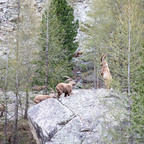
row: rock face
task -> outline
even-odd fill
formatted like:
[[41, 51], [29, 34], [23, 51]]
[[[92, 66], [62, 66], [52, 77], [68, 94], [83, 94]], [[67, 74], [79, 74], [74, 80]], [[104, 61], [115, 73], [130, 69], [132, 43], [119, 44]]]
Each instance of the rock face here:
[[[74, 13], [75, 19], [76, 21], [78, 18], [79, 22], [80, 27], [81, 27], [82, 25], [83, 27], [86, 22], [88, 18], [87, 14], [90, 10], [89, 3], [90, 5], [90, 0], [77, 0], [72, 3], [74, 9]], [[79, 48], [77, 48], [81, 50], [82, 48], [83, 41], [84, 41], [87, 36], [83, 31], [82, 32], [80, 28], [79, 28], [77, 38], [79, 42]]]
[[[17, 0], [0, 0], [0, 45], [1, 43], [0, 48], [0, 58], [5, 60], [6, 58], [5, 53], [9, 52], [8, 51], [8, 42], [9, 44], [11, 37], [12, 39], [16, 30], [16, 22], [18, 18], [18, 9]], [[32, 4], [34, 11], [35, 9], [35, 14], [36, 14], [38, 18], [40, 18], [42, 14], [41, 9], [42, 9], [44, 2], [43, 4], [42, 0], [41, 1], [35, 0], [31, 0], [31, 6]], [[20, 15], [20, 19], [22, 18]]]
[[[3, 50], [7, 49], [6, 48], [4, 44], [8, 38], [10, 34], [14, 32], [16, 28], [16, 22], [18, 18], [17, 9], [17, 3], [16, 5], [17, 0], [0, 0], [0, 42], [3, 44], [0, 47], [0, 55], [2, 58], [3, 54]], [[78, 19], [80, 23], [80, 24], [85, 22], [87, 17], [86, 14], [89, 9], [87, 5], [88, 5], [89, 0], [75, 1], [68, 0], [69, 3], [71, 3], [74, 9], [74, 13], [75, 19]], [[31, 0], [31, 4], [35, 10], [36, 15], [40, 17], [42, 15], [44, 8], [45, 10], [44, 5], [46, 1], [47, 0]], [[83, 33], [80, 32], [80, 29], [77, 38], [80, 42], [80, 48], [81, 46], [81, 42], [83, 38]]]
[[28, 112], [28, 116], [33, 135], [39, 144], [95, 144], [103, 142], [102, 135], [107, 135], [107, 130], [108, 132], [109, 127], [114, 127], [119, 126], [119, 122], [116, 122], [114, 118], [116, 115], [122, 122], [124, 117], [124, 109], [118, 107], [115, 103], [120, 103], [119, 98], [111, 97], [107, 98], [105, 97], [110, 96], [110, 92], [103, 89], [97, 90], [74, 90], [73, 95], [66, 97], [62, 96], [59, 100], [51, 98], [41, 102], [38, 104], [31, 107]]

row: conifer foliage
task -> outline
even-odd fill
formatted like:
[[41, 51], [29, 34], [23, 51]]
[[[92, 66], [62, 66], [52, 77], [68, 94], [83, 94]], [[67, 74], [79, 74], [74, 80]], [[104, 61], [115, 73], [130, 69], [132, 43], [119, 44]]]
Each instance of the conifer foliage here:
[[67, 58], [69, 59], [67, 60], [71, 60], [73, 55], [73, 54], [78, 47], [78, 42], [76, 42], [77, 31], [78, 27], [78, 20], [76, 21], [74, 21], [73, 8], [69, 5], [68, 4], [66, 0], [53, 0], [52, 2], [52, 6], [53, 4], [56, 10], [56, 15], [58, 19], [61, 23], [60, 28], [60, 32], [64, 30], [65, 30], [65, 33], [61, 33], [61, 37], [64, 39], [63, 43], [63, 47], [65, 51], [66, 57]]
[[72, 7], [68, 6], [67, 2], [65, 1], [55, 1], [55, 0], [50, 2], [42, 17], [42, 20], [40, 28], [40, 34], [38, 42], [40, 49], [38, 53], [39, 58], [36, 63], [37, 67], [36, 74], [34, 79], [34, 83], [40, 85], [45, 85], [47, 89], [49, 86], [54, 88], [57, 83], [61, 81], [62, 81], [64, 75], [69, 75], [71, 70], [70, 65], [70, 60], [72, 57], [74, 52], [77, 48], [77, 43], [75, 42], [75, 38], [77, 34], [77, 30], [78, 24], [74, 22], [73, 10]]

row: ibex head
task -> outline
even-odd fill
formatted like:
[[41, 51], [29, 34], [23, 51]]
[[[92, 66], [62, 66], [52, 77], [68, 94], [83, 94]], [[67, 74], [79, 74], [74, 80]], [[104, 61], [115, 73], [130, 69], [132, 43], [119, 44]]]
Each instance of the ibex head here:
[[102, 66], [107, 65], [107, 62], [103, 59], [108, 55], [106, 54], [105, 54], [101, 56], [101, 64], [100, 65]]
[[76, 85], [76, 82], [71, 78], [67, 76], [63, 76], [69, 79], [65, 80], [68, 81], [71, 85], [75, 86], [73, 85]]

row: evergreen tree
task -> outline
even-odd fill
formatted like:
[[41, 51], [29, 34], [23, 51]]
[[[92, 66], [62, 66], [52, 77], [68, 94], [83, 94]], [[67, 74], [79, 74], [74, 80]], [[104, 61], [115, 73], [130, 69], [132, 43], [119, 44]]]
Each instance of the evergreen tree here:
[[63, 38], [60, 36], [64, 35], [65, 31], [60, 29], [61, 23], [58, 19], [56, 15], [56, 10], [54, 6], [50, 3], [50, 4], [43, 14], [42, 19], [40, 30], [40, 34], [39, 38], [38, 43], [40, 47], [40, 50], [38, 54], [39, 55], [39, 59], [36, 64], [37, 64], [37, 68], [36, 73], [34, 80], [34, 83], [42, 85], [44, 85], [47, 79], [49, 88], [50, 87], [52, 87], [54, 88], [57, 83], [63, 79], [61, 78], [65, 75], [68, 75], [69, 71], [68, 61], [64, 59], [65, 55], [65, 53], [63, 47]]
[[[60, 30], [59, 33], [60, 31], [61, 36], [63, 39], [63, 48], [65, 51], [66, 59], [67, 57], [69, 61], [71, 60], [75, 51], [78, 47], [78, 42], [76, 42], [76, 39], [78, 27], [78, 20], [76, 21], [74, 20], [73, 9], [70, 5], [69, 6], [66, 0], [53, 0], [51, 5], [53, 5], [54, 6], [56, 11], [56, 15], [58, 19], [61, 23], [60, 28], [59, 26]], [[65, 31], [65, 33], [61, 33], [64, 29]], [[61, 41], [61, 38], [60, 39]]]

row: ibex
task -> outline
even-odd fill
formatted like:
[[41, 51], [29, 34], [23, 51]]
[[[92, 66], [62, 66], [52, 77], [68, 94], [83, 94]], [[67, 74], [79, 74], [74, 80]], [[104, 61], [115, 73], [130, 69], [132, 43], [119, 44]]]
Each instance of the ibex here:
[[111, 75], [108, 67], [108, 63], [103, 59], [108, 55], [106, 54], [105, 54], [101, 56], [101, 64], [102, 68], [100, 72], [103, 78], [106, 88], [109, 89], [109, 86], [112, 80], [112, 76]]
[[49, 98], [56, 98], [56, 96], [54, 91], [51, 87], [52, 94], [51, 92], [49, 95], [38, 95], [34, 98], [34, 102], [37, 104], [40, 102]]
[[66, 83], [61, 83], [57, 84], [56, 89], [56, 90], [58, 93], [57, 97], [58, 97], [59, 100], [61, 94], [64, 93], [66, 98], [67, 94], [69, 96], [71, 94], [72, 90], [72, 88], [76, 83], [73, 79], [67, 76], [63, 76], [69, 79], [66, 80], [70, 82], [68, 84]]

